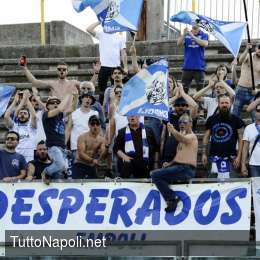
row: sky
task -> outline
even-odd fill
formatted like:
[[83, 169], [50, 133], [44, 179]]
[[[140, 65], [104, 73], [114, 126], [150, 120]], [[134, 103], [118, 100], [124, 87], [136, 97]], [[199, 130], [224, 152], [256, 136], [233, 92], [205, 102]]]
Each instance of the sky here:
[[[81, 13], [77, 13], [72, 7], [71, 0], [45, 0], [45, 21], [48, 22], [56, 20], [63, 20], [70, 23], [79, 28], [85, 31], [86, 27], [97, 20], [94, 12], [89, 8], [88, 8]], [[40, 0], [0, 0], [0, 24], [8, 24], [25, 23], [40, 22]]]

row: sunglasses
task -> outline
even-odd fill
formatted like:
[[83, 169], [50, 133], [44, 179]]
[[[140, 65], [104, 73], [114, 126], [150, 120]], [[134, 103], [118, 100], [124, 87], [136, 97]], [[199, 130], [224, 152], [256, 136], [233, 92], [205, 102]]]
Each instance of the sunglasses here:
[[62, 71], [66, 71], [68, 69], [64, 68], [57, 68], [57, 70], [61, 72]]
[[55, 104], [58, 105], [60, 104], [60, 101], [52, 101], [48, 102], [48, 104], [55, 105]]
[[94, 126], [96, 126], [94, 125], [98, 126], [101, 124], [98, 122], [93, 122], [89, 125]]
[[178, 107], [187, 107], [189, 105], [185, 104], [176, 104], [173, 106]]
[[115, 94], [117, 95], [123, 93], [120, 91], [116, 91]]
[[188, 124], [190, 122], [188, 121], [183, 121], [181, 120], [177, 122], [180, 124]]
[[18, 139], [14, 137], [7, 137], [6, 139], [7, 141], [11, 140], [12, 141], [16, 141]]

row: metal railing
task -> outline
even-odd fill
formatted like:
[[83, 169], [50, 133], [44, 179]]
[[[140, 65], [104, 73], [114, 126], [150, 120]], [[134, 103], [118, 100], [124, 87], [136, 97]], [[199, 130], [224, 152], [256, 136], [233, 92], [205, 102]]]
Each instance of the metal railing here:
[[[213, 19], [229, 21], [245, 21], [244, 8], [243, 4], [243, 0], [164, 0], [164, 15], [165, 19], [169, 24], [174, 26], [178, 30], [182, 31], [186, 26], [185, 24], [175, 23], [171, 23], [168, 18], [175, 14], [176, 14], [180, 11], [192, 11], [192, 2], [195, 1], [195, 13], [196, 13], [210, 17]], [[260, 0], [246, 0], [247, 9], [249, 21], [248, 22], [250, 30], [250, 36], [255, 39], [260, 37]], [[169, 35], [169, 29], [168, 31], [168, 37]]]

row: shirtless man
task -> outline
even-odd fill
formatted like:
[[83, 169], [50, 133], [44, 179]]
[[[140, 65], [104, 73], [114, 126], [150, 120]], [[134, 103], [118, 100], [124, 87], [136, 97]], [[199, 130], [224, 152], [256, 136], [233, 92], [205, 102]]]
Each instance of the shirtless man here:
[[176, 195], [174, 191], [169, 188], [169, 183], [179, 181], [186, 181], [195, 176], [195, 169], [197, 165], [198, 140], [196, 136], [192, 131], [192, 119], [189, 115], [185, 114], [180, 117], [179, 122], [180, 132], [177, 131], [172, 124], [169, 123], [167, 124], [168, 132], [173, 135], [177, 139], [179, 143], [177, 147], [177, 151], [176, 155], [172, 161], [163, 163], [163, 168], [156, 170], [152, 171], [151, 174], [152, 179], [155, 184], [165, 200], [168, 206], [165, 209], [166, 212], [174, 212], [180, 199]]
[[83, 179], [87, 178], [90, 179], [97, 178], [97, 168], [100, 164], [99, 160], [106, 158], [108, 154], [108, 150], [109, 146], [106, 143], [105, 138], [100, 135], [101, 131], [101, 122], [99, 118], [95, 115], [94, 115], [89, 118], [89, 131], [79, 136], [77, 142], [77, 148], [76, 161], [73, 166], [72, 173], [72, 179]]
[[63, 100], [65, 96], [69, 93], [70, 94], [78, 94], [78, 91], [80, 86], [80, 82], [75, 80], [69, 80], [66, 78], [68, 73], [68, 68], [67, 64], [62, 62], [57, 65], [57, 68], [58, 80], [39, 80], [35, 78], [28, 68], [26, 59], [22, 56], [20, 59], [20, 64], [29, 82], [38, 89], [43, 89], [50, 88], [51, 94], [50, 92], [50, 96], [56, 96], [58, 99]]

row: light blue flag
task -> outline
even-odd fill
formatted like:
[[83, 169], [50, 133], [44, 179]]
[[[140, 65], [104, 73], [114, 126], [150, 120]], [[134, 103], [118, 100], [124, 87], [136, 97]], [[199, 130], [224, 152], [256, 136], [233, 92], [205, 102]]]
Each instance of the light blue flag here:
[[92, 8], [96, 14], [99, 20], [102, 24], [104, 32], [111, 33], [119, 32], [124, 31], [138, 31], [139, 18], [142, 10], [143, 0], [72, 0], [73, 8], [78, 12], [82, 11], [88, 7]]
[[246, 27], [246, 22], [234, 22], [226, 21], [214, 20], [208, 17], [191, 12], [182, 11], [177, 14], [171, 17], [171, 21], [175, 22], [179, 22], [188, 24], [193, 25], [195, 24], [202, 28], [209, 33], [213, 34], [220, 42], [222, 42], [225, 47], [237, 58], [239, 51], [244, 34]]
[[154, 117], [159, 119], [168, 120], [168, 109], [169, 111], [168, 96], [167, 82], [168, 76], [168, 62], [163, 59], [159, 61], [142, 70], [132, 78], [124, 85], [118, 109], [119, 113], [126, 116], [141, 115], [150, 117]]
[[9, 102], [12, 95], [15, 90], [15, 87], [13, 86], [9, 86], [1, 85], [0, 88], [0, 118], [5, 112]]

